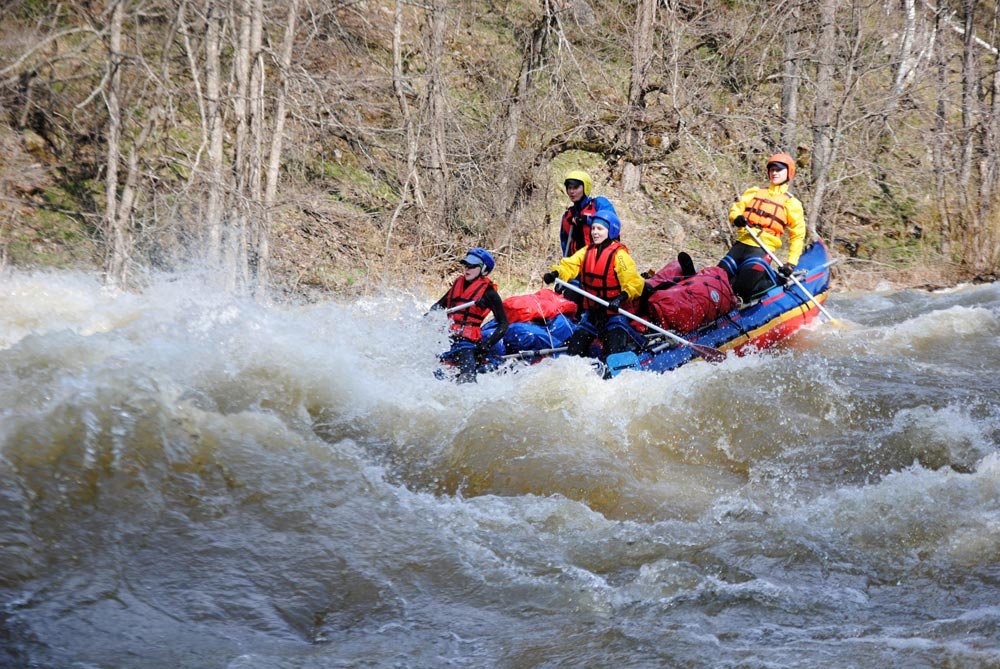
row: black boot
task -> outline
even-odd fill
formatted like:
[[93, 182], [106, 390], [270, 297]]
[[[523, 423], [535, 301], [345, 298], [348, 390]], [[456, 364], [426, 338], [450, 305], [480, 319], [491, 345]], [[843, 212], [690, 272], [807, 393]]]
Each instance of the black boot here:
[[695, 267], [692, 258], [685, 252], [679, 252], [677, 258], [679, 263], [684, 277], [694, 276], [696, 273]]

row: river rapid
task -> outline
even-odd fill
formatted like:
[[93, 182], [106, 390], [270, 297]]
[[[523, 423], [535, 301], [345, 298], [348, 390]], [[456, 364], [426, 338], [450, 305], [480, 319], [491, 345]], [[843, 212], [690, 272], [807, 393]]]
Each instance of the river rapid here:
[[801, 330], [782, 350], [686, 366], [663, 375], [630, 371], [606, 382], [580, 359], [559, 358], [462, 386], [433, 378], [437, 353], [446, 347], [443, 315], [422, 316], [436, 294], [313, 304], [269, 304], [229, 295], [198, 274], [161, 277], [139, 293], [111, 293], [85, 273], [0, 273], [0, 667], [252, 669], [369, 667], [999, 667], [1000, 643], [1000, 284], [971, 286], [933, 293], [911, 291], [834, 294], [826, 305], [842, 321]]

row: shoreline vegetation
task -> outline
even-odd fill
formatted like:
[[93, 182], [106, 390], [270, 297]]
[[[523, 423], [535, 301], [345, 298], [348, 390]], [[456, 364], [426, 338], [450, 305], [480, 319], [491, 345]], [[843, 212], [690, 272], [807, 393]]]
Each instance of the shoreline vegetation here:
[[805, 206], [810, 241], [822, 236], [835, 258], [833, 291], [939, 287], [996, 280], [1000, 269], [1000, 7], [987, 2], [889, 3], [788, 2], [692, 3], [559, 1], [330, 3], [317, 0], [247, 0], [241, 3], [194, 3], [189, 0], [45, 3], [13, 0], [0, 19], [0, 268], [70, 268], [94, 271], [120, 288], [138, 285], [146, 272], [179, 269], [192, 259], [223, 270], [232, 289], [318, 299], [359, 295], [395, 288], [439, 295], [467, 247], [484, 246], [498, 258], [494, 277], [505, 296], [541, 289], [541, 276], [558, 256], [558, 221], [567, 203], [561, 177], [571, 169], [585, 169], [622, 215], [624, 238], [641, 271], [658, 269], [684, 250], [701, 266], [718, 263], [733, 238], [724, 213], [745, 187], [765, 182], [763, 159], [780, 148], [794, 155], [800, 168], [791, 189]]

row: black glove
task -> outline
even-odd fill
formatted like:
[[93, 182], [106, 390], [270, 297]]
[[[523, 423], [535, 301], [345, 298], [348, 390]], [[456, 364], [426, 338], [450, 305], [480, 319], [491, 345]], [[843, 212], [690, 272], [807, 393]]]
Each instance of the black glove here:
[[734, 226], [740, 228], [745, 227], [748, 223], [746, 219], [743, 215], [739, 215], [734, 219], [733, 224]]
[[591, 218], [592, 217], [580, 214], [576, 214], [578, 215], [573, 216], [572, 220], [575, 225], [585, 226], [589, 224]]
[[559, 275], [558, 272], [551, 271], [543, 275], [543, 280], [545, 284], [552, 284]]
[[789, 282], [789, 278], [794, 271], [796, 267], [788, 263], [786, 263], [778, 269], [777, 283], [782, 286], [786, 285]]
[[625, 293], [619, 293], [619, 294], [610, 300], [609, 300], [607, 309], [611, 312], [616, 314], [619, 312], [620, 306], [622, 302], [625, 298]]
[[486, 300], [485, 297], [482, 297], [477, 300], [474, 302], [475, 307], [480, 308], [487, 308], [488, 305]]

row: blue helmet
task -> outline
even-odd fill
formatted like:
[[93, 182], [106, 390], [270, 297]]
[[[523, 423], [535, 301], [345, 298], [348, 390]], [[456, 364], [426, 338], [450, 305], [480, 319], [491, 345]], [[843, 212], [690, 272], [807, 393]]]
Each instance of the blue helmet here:
[[494, 259], [488, 251], [480, 247], [474, 247], [469, 250], [464, 258], [460, 261], [462, 265], [473, 266], [482, 266], [484, 275], [492, 271], [495, 265]]
[[621, 230], [621, 222], [616, 212], [612, 209], [600, 209], [592, 217], [592, 223], [599, 222], [608, 229], [609, 239], [614, 240], [619, 238]]

